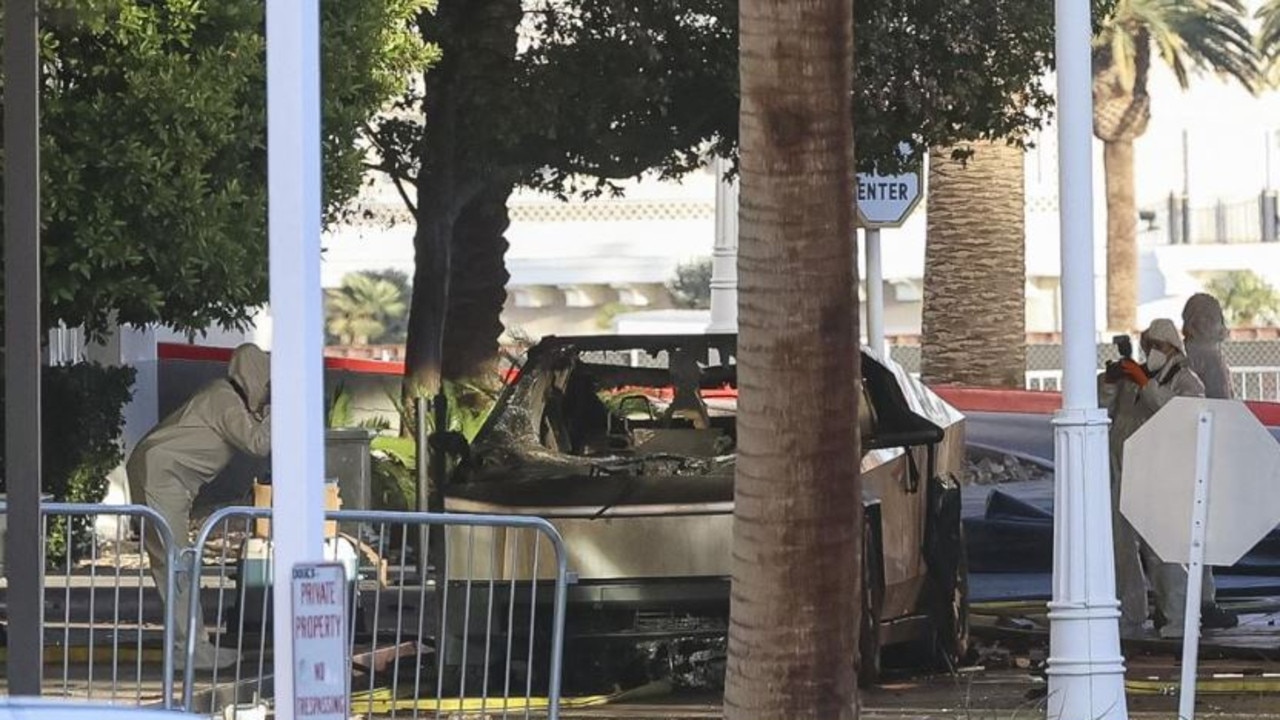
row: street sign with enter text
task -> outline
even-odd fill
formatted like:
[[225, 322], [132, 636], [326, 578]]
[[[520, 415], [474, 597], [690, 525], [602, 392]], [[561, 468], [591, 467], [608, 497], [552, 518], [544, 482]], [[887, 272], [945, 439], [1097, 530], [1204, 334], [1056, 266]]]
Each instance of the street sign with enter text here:
[[348, 665], [347, 583], [343, 565], [331, 563], [301, 563], [295, 566], [292, 575], [293, 641], [295, 717], [322, 720], [348, 720], [350, 671]]
[[916, 170], [902, 175], [879, 175], [868, 173], [857, 173], [857, 200], [856, 204], [858, 225], [864, 228], [893, 228], [902, 226], [919, 202], [922, 195], [922, 171]]
[[1204, 564], [1208, 566], [1230, 566], [1239, 560], [1280, 522], [1280, 445], [1244, 404], [1238, 401], [1174, 398], [1125, 442], [1121, 488], [1121, 512], [1163, 561], [1175, 563], [1190, 563], [1199, 417], [1202, 412], [1212, 413], [1212, 434], [1208, 442], [1207, 487]]

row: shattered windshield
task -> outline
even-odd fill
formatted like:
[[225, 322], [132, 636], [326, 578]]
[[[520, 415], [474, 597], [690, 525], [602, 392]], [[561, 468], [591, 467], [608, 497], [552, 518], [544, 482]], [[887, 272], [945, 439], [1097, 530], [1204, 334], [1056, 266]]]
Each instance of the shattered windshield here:
[[[474, 442], [471, 465], [458, 481], [576, 477], [608, 478], [617, 476], [680, 477], [731, 474], [737, 445], [736, 411], [737, 391], [736, 347], [731, 336], [626, 337], [610, 336], [591, 338], [551, 338], [533, 348], [515, 380]], [[938, 443], [942, 429], [916, 413], [893, 372], [864, 356], [862, 397], [859, 412], [863, 450]]]
[[716, 347], [700, 336], [686, 343], [649, 344], [632, 347], [593, 347], [588, 343], [551, 343], [533, 350], [514, 385], [475, 442], [485, 464], [495, 467], [517, 465], [530, 472], [570, 470], [595, 476], [630, 474], [673, 476], [711, 473], [731, 462], [736, 446], [736, 367], [731, 346]]

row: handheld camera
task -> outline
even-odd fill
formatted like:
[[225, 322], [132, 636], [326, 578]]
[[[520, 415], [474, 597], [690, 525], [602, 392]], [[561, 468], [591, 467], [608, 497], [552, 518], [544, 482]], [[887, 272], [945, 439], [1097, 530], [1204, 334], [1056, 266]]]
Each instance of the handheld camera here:
[[[1133, 355], [1132, 338], [1128, 335], [1115, 335], [1112, 340], [1122, 360], [1133, 360]], [[1107, 361], [1105, 368], [1105, 376], [1108, 381], [1115, 382], [1119, 380], [1123, 377], [1123, 373], [1120, 367], [1120, 362], [1116, 361]]]

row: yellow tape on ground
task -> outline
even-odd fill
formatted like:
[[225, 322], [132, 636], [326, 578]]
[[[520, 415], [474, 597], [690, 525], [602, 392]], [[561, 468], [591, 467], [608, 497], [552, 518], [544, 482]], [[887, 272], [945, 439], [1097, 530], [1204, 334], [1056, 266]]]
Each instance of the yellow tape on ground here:
[[[1237, 678], [1210, 678], [1198, 679], [1196, 683], [1196, 694], [1255, 694], [1280, 693], [1280, 677], [1241, 677]], [[1181, 682], [1172, 680], [1127, 680], [1125, 686], [1130, 693], [1146, 695], [1173, 695], [1179, 692]]]
[[[113, 661], [125, 663], [138, 663], [139, 653], [136, 646], [114, 648], [107, 646], [94, 646], [91, 652], [87, 646], [79, 646], [68, 648], [57, 646], [46, 646], [43, 650], [43, 663], [49, 664], [71, 663], [69, 664], [86, 664], [92, 659], [94, 663], [109, 663]], [[163, 660], [163, 651], [158, 648], [144, 648], [141, 652], [141, 659], [144, 664], [161, 664]], [[8, 662], [8, 647], [0, 647], [0, 662]]]
[[[392, 698], [390, 690], [384, 688], [368, 692], [360, 692], [352, 695], [350, 705], [353, 712], [368, 712], [374, 714], [382, 714], [396, 712], [427, 712], [437, 710], [444, 712], [506, 711], [543, 710], [549, 708], [549, 700], [545, 698], [451, 698], [438, 700], [430, 698]], [[560, 699], [561, 708], [585, 708], [605, 705], [623, 696], [625, 692], [609, 694]]]

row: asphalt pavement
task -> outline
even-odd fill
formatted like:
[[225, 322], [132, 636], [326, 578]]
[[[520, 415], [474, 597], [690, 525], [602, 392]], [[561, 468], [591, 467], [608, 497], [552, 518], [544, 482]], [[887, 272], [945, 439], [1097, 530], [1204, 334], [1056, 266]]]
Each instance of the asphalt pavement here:
[[[967, 442], [1036, 458], [1052, 464], [1054, 455], [1054, 442], [1051, 416], [1014, 413], [965, 412]], [[1272, 434], [1280, 441], [1280, 427], [1269, 428]]]

